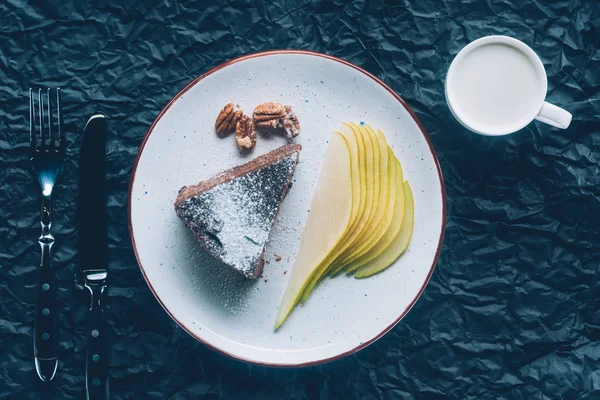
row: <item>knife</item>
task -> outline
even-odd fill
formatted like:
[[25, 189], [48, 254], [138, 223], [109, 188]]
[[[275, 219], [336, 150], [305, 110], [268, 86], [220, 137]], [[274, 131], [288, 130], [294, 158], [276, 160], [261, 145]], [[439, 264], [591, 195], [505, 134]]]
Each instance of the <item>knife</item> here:
[[79, 263], [78, 277], [90, 294], [90, 304], [85, 323], [86, 347], [86, 399], [92, 400], [109, 398], [108, 356], [110, 351], [109, 342], [109, 326], [105, 319], [103, 307], [103, 293], [106, 287], [108, 260], [107, 218], [106, 205], [106, 182], [105, 178], [106, 168], [105, 151], [106, 141], [106, 115], [98, 113], [90, 117], [84, 130], [81, 147], [79, 169], [79, 180], [77, 206], [77, 220]]

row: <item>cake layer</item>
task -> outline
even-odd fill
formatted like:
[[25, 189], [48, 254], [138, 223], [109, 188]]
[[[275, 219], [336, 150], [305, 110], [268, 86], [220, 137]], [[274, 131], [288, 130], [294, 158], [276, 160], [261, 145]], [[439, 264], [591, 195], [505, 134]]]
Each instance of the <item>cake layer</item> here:
[[268, 237], [282, 201], [286, 194], [297, 163], [301, 145], [289, 144], [232, 169], [225, 171], [210, 179], [181, 189], [175, 202], [175, 211], [203, 247], [217, 259], [249, 278], [255, 278], [261, 275], [263, 267], [263, 257]]

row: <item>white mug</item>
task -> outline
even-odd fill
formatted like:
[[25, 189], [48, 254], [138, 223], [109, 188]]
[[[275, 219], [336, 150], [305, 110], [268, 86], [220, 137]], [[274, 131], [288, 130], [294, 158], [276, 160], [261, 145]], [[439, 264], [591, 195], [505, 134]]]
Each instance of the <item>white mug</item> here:
[[565, 130], [570, 124], [572, 117], [569, 112], [545, 101], [547, 89], [547, 76], [541, 60], [530, 47], [518, 40], [505, 36], [488, 36], [476, 40], [464, 47], [453, 60], [448, 71], [445, 82], [446, 99], [452, 113], [461, 124], [470, 130], [480, 134], [494, 136], [513, 133], [523, 128], [535, 119]]

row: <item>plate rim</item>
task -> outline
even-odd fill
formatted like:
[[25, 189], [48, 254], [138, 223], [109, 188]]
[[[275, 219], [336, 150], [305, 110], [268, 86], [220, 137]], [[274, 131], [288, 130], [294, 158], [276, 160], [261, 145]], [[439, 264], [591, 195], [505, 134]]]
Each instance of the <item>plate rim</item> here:
[[[346, 60], [331, 55], [309, 50], [288, 49], [262, 51], [250, 53], [231, 59], [214, 67], [191, 81], [172, 98], [156, 117], [145, 135], [139, 147], [133, 166], [129, 183], [127, 204], [128, 224], [130, 238], [137, 263], [150, 290], [160, 305], [172, 319], [185, 331], [199, 342], [211, 349], [230, 358], [251, 364], [260, 366], [286, 368], [306, 367], [320, 365], [344, 358], [363, 349], [376, 341], [388, 332], [404, 318], [417, 302], [430, 280], [439, 259], [443, 243], [446, 227], [447, 200], [444, 180], [439, 161], [432, 143], [424, 127], [411, 107], [390, 87], [379, 78], [362, 68]], [[216, 346], [198, 336], [175, 317], [164, 304], [156, 292], [147, 276], [139, 256], [132, 227], [132, 192], [138, 165], [146, 144], [156, 125], [174, 103], [178, 100], [189, 90], [203, 79], [224, 68], [236, 63], [255, 58], [283, 54], [298, 54], [323, 58], [343, 64], [360, 72], [381, 86], [393, 96], [405, 109], [416, 123], [428, 146], [434, 161], [440, 182], [440, 186], [442, 201], [442, 218], [440, 235], [435, 255], [427, 276], [415, 297], [394, 321], [374, 337], [345, 352], [329, 357], [311, 361], [285, 364], [281, 363], [258, 361], [238, 356]]]

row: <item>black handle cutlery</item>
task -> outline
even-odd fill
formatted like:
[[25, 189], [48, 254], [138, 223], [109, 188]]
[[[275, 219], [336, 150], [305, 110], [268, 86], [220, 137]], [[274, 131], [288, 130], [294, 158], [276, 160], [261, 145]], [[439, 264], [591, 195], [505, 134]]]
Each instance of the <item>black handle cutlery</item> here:
[[103, 293], [106, 287], [108, 259], [108, 246], [106, 212], [106, 182], [105, 178], [106, 166], [105, 154], [106, 134], [106, 117], [102, 114], [95, 114], [87, 122], [83, 136], [80, 155], [77, 209], [77, 221], [79, 256], [79, 281], [82, 281], [90, 296], [90, 304], [86, 324], [86, 394], [88, 400], [107, 399], [109, 395], [108, 365], [109, 349], [109, 326], [105, 320], [103, 308]]
[[[79, 262], [76, 280], [83, 283], [82, 287], [88, 290], [90, 298], [89, 308], [85, 323], [86, 349], [86, 399], [92, 400], [109, 398], [109, 345], [110, 327], [104, 316], [103, 294], [106, 288], [108, 257], [108, 247], [106, 211], [106, 184], [105, 180], [106, 166], [106, 115], [96, 113], [88, 120], [83, 133], [80, 156], [77, 208], [77, 219]], [[29, 156], [34, 178], [39, 184], [42, 197], [41, 218], [42, 233], [38, 240], [41, 250], [40, 274], [34, 326], [34, 352], [36, 371], [42, 381], [51, 381], [56, 373], [59, 359], [58, 332], [57, 284], [51, 258], [54, 239], [50, 231], [52, 222], [51, 201], [54, 187], [64, 168], [66, 156], [66, 142], [62, 128], [60, 104], [60, 89], [56, 89], [56, 116], [53, 122], [51, 92], [48, 88], [44, 101], [41, 88], [37, 94], [37, 108], [34, 91], [29, 89], [30, 121], [30, 137]]]
[[43, 382], [52, 380], [56, 372], [58, 364], [58, 310], [56, 304], [57, 291], [54, 270], [52, 265], [51, 252], [54, 242], [54, 238], [50, 231], [52, 221], [51, 202], [54, 187], [64, 168], [66, 153], [66, 144], [63, 132], [61, 128], [60, 107], [60, 89], [56, 89], [56, 107], [57, 111], [56, 122], [57, 131], [53, 132], [52, 127], [53, 123], [52, 119], [50, 90], [48, 87], [46, 99], [47, 115], [45, 117], [42, 89], [38, 90], [38, 117], [36, 123], [36, 111], [33, 90], [29, 89], [30, 123], [30, 143], [29, 156], [34, 176], [39, 185], [42, 197], [41, 218], [42, 232], [38, 240], [41, 248], [41, 260], [34, 328], [34, 353], [36, 370], [39, 377]]

